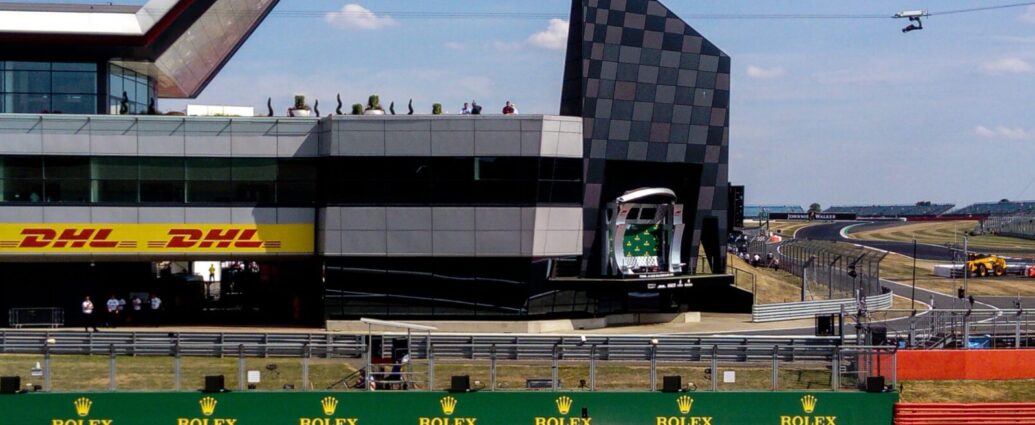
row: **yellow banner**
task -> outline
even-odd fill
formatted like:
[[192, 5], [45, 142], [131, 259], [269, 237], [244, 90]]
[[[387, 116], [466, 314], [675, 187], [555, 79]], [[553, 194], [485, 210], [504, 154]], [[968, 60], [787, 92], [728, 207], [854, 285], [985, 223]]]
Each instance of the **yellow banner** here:
[[310, 224], [272, 224], [250, 225], [220, 224], [0, 224], [0, 253], [35, 254], [61, 253], [68, 254], [86, 253], [99, 254], [176, 253], [253, 254], [312, 254], [314, 247], [314, 226]]

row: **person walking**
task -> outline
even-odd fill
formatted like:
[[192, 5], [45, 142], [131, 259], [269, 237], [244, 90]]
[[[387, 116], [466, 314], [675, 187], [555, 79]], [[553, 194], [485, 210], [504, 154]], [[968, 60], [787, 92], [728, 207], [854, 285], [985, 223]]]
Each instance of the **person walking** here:
[[91, 300], [90, 296], [85, 296], [84, 300], [81, 304], [81, 309], [83, 316], [85, 332], [89, 332], [92, 326], [94, 332], [99, 332], [98, 328], [96, 327], [96, 323], [94, 315], [94, 305]]

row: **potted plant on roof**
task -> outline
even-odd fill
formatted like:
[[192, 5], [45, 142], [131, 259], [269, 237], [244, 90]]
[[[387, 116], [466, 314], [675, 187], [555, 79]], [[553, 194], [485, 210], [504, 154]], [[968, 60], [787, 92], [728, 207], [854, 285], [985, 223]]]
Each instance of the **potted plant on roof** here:
[[308, 104], [306, 104], [304, 95], [295, 95], [294, 100], [294, 106], [288, 109], [288, 113], [290, 117], [309, 117], [312, 113]]
[[363, 115], [384, 115], [385, 113], [384, 109], [380, 106], [379, 99], [379, 95], [371, 95], [368, 99], [368, 103], [364, 111]]

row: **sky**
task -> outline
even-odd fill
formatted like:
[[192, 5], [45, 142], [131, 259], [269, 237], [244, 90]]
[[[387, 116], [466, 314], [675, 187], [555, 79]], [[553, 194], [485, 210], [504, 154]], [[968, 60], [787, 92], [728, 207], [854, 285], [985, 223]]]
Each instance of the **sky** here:
[[[1010, 0], [979, 1], [669, 0], [662, 2], [732, 57], [730, 136], [730, 180], [746, 186], [747, 204], [847, 205], [904, 204], [926, 201], [966, 204], [979, 201], [1035, 199], [1035, 6], [932, 16], [924, 20], [924, 30], [904, 34], [899, 30], [909, 22], [891, 19], [727, 19], [749, 15], [813, 15], [890, 16], [902, 10], [927, 9], [930, 13], [1016, 3]], [[394, 100], [399, 111], [411, 97], [418, 112], [429, 111], [436, 101], [455, 114], [465, 100], [476, 99], [492, 112], [511, 99], [523, 113], [558, 113], [569, 1], [565, 0], [480, 1], [438, 0], [283, 0], [197, 100], [163, 100], [158, 106], [165, 110], [185, 109], [186, 104], [247, 105], [264, 112], [266, 97], [272, 97], [278, 115], [283, 115], [294, 94], [305, 94], [310, 103], [319, 98], [322, 112], [333, 111], [335, 94], [341, 93], [346, 108], [378, 93], [385, 105]], [[487, 19], [487, 14], [510, 14], [509, 18]], [[116, 1], [140, 5], [142, 0]]]

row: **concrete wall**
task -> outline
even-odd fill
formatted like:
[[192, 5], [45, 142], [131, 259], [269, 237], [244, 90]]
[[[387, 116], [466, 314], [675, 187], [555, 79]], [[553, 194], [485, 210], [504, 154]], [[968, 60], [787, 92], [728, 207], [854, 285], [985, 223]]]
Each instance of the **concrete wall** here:
[[318, 222], [319, 234], [319, 252], [329, 255], [368, 256], [459, 256], [520, 257], [581, 254], [582, 209], [577, 207], [329, 207], [320, 210]]

